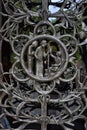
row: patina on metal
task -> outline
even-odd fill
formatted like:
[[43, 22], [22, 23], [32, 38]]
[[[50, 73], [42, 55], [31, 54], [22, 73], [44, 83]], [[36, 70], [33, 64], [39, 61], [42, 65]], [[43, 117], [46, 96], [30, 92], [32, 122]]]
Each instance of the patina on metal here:
[[[4, 72], [0, 73], [0, 90], [1, 94], [0, 99], [0, 105], [2, 110], [3, 110], [0, 116], [0, 120], [7, 119], [10, 129], [21, 130], [27, 129], [32, 130], [47, 130], [51, 129], [49, 125], [57, 126], [60, 130], [60, 127], [65, 130], [71, 129], [73, 130], [74, 126], [74, 121], [78, 119], [83, 119], [85, 123], [83, 128], [87, 129], [87, 118], [84, 113], [86, 111], [87, 107], [86, 91], [87, 87], [87, 78], [85, 69], [77, 65], [78, 60], [77, 53], [80, 57], [80, 53], [78, 54], [78, 51], [80, 47], [86, 44], [86, 33], [87, 28], [83, 20], [84, 19], [83, 15], [85, 8], [86, 0], [61, 0], [63, 1], [58, 0], [57, 2], [50, 0], [14, 0], [2, 0], [2, 4], [4, 9], [5, 10], [0, 12], [1, 16], [6, 18], [6, 20], [2, 26], [0, 30], [0, 36], [2, 40], [2, 45], [4, 40], [9, 43], [12, 49], [11, 54], [13, 57], [12, 66], [8, 72]], [[5, 128], [2, 122], [0, 122], [0, 126], [2, 129]], [[53, 6], [58, 11], [52, 12]], [[85, 37], [84, 41], [81, 41], [81, 36]], [[5, 78], [8, 77], [8, 79]]]

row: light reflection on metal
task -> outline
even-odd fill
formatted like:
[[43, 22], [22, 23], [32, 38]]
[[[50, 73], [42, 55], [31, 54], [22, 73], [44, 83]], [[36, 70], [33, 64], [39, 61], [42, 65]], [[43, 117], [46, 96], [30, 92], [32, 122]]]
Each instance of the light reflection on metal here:
[[[77, 119], [83, 119], [87, 123], [86, 115], [82, 115], [86, 109], [87, 105], [87, 101], [85, 93], [87, 82], [87, 77], [81, 74], [80, 68], [77, 68], [76, 58], [76, 54], [79, 46], [84, 45], [84, 43], [80, 43], [79, 39], [76, 39], [76, 34], [78, 34], [79, 28], [79, 23], [81, 24], [82, 21], [79, 16], [83, 14], [83, 10], [79, 12], [79, 7], [81, 7], [84, 1], [81, 3], [73, 1], [65, 0], [62, 2], [56, 2], [56, 3], [46, 0], [42, 0], [42, 6], [40, 2], [36, 2], [34, 6], [36, 7], [35, 12], [33, 6], [32, 1], [22, 0], [14, 1], [2, 0], [4, 7], [6, 13], [0, 12], [1, 15], [6, 17], [7, 19], [0, 30], [1, 38], [10, 44], [12, 48], [12, 53], [14, 53], [14, 62], [11, 69], [7, 72], [3, 72], [0, 76], [2, 78], [5, 80], [1, 80], [1, 87], [0, 91], [2, 92], [0, 100], [0, 105], [3, 109], [3, 113], [1, 114], [0, 119], [1, 119], [5, 116], [12, 117], [13, 119], [11, 124], [13, 125], [12, 128], [17, 124], [17, 128], [14, 129], [23, 130], [27, 128], [33, 130], [33, 128], [30, 128], [30, 124], [38, 124], [41, 126], [40, 130], [48, 130], [48, 124], [53, 125], [60, 125], [63, 129], [67, 130], [68, 125], [73, 126], [73, 121]], [[49, 10], [49, 5], [55, 5], [60, 9], [55, 13], [51, 13]], [[9, 82], [7, 82], [5, 75], [8, 75], [9, 79]], [[53, 21], [48, 19], [53, 17], [57, 18]], [[65, 88], [62, 84], [66, 84]], [[28, 4], [32, 4], [32, 8], [30, 5]], [[34, 128], [36, 130], [38, 129]]]

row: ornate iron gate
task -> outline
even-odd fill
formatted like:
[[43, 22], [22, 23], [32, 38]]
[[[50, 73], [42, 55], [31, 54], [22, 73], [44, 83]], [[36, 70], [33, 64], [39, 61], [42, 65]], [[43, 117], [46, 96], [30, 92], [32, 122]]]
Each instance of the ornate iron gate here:
[[[86, 122], [87, 124], [87, 118], [85, 113], [87, 105], [86, 92], [86, 82], [87, 78], [86, 76], [86, 72], [82, 64], [81, 65], [77, 63], [81, 59], [81, 55], [78, 49], [82, 46], [86, 44], [86, 33], [87, 29], [84, 20], [86, 17], [83, 16], [84, 12], [86, 9], [86, 0], [79, 1], [73, 0], [63, 0], [55, 2], [56, 1], [48, 0], [2, 0], [3, 9], [0, 13], [5, 21], [1, 28], [0, 33], [1, 38], [3, 47], [3, 42], [9, 43], [11, 47], [11, 67], [8, 72], [4, 72], [2, 68], [1, 70], [2, 72], [0, 76], [1, 91], [0, 104], [2, 110], [0, 118], [1, 124], [1, 128], [5, 128], [21, 130], [27, 129], [32, 130], [50, 130], [59, 129], [69, 130], [67, 128], [74, 129], [74, 121], [78, 119], [84, 120], [84, 129], [87, 129]], [[56, 13], [51, 11], [56, 10]]]

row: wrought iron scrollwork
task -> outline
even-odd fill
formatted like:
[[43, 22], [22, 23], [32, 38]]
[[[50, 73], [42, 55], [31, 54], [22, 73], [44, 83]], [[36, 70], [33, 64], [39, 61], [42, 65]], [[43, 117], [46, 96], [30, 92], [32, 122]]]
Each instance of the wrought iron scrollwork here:
[[[77, 62], [78, 61], [77, 56], [78, 52], [78, 48], [85, 44], [87, 40], [80, 42], [82, 30], [84, 34], [86, 33], [82, 27], [81, 27], [83, 23], [82, 19], [85, 19], [82, 16], [85, 8], [83, 9], [84, 4], [87, 4], [86, 1], [66, 0], [54, 2], [51, 0], [38, 1], [30, 0], [1, 0], [4, 7], [4, 11], [0, 12], [1, 15], [7, 19], [2, 26], [0, 32], [1, 39], [7, 42], [11, 45], [11, 50], [12, 48], [11, 54], [13, 57], [12, 66], [8, 72], [3, 72], [0, 76], [1, 81], [0, 82], [0, 90], [1, 94], [0, 99], [0, 105], [2, 109], [2, 114], [1, 112], [0, 119], [3, 120], [5, 116], [7, 118], [10, 125], [10, 129], [25, 130], [23, 129], [38, 130], [49, 130], [49, 126], [56, 125], [60, 128], [60, 126], [65, 130], [69, 129], [67, 128], [73, 129], [74, 121], [78, 119], [83, 119], [85, 122], [85, 129], [87, 129], [87, 118], [84, 113], [87, 108], [86, 90], [87, 82], [86, 84], [87, 79], [85, 71], [78, 67]], [[50, 6], [54, 6], [58, 9], [55, 13], [51, 13]], [[2, 128], [4, 127], [1, 122], [0, 127]], [[5, 78], [8, 77], [8, 79]]]

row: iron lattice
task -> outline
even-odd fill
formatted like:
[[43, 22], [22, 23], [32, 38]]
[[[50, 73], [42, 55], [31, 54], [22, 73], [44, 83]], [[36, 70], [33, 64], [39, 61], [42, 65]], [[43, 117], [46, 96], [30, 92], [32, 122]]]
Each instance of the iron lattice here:
[[[73, 0], [67, 0], [55, 2], [50, 1], [46, 0], [39, 1], [29, 0], [2, 0], [2, 4], [4, 9], [0, 14], [6, 19], [0, 30], [1, 40], [9, 43], [12, 49], [11, 56], [13, 57], [12, 66], [8, 72], [2, 72], [0, 78], [1, 76], [1, 90], [0, 88], [1, 93], [0, 104], [2, 111], [0, 118], [1, 124], [1, 128], [5, 127], [2, 122], [6, 119], [10, 120], [9, 129], [22, 130], [27, 129], [31, 130], [36, 129], [46, 130], [49, 129], [49, 125], [57, 125], [57, 130], [61, 125], [61, 129], [67, 130], [69, 127], [73, 129], [74, 125], [73, 122], [77, 119], [83, 119], [85, 122], [85, 129], [87, 129], [86, 123], [87, 123], [85, 112], [87, 107], [86, 90], [86, 81], [87, 79], [85, 69], [77, 66], [78, 57], [77, 59], [78, 50], [80, 47], [86, 44], [86, 26], [83, 20], [84, 19], [83, 15], [85, 8], [86, 0], [79, 1]], [[53, 6], [55, 6], [56, 12], [52, 13], [50, 9]], [[81, 42], [83, 36], [85, 40]], [[5, 78], [8, 77], [8, 79]]]

